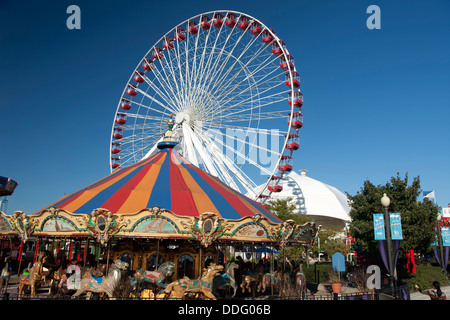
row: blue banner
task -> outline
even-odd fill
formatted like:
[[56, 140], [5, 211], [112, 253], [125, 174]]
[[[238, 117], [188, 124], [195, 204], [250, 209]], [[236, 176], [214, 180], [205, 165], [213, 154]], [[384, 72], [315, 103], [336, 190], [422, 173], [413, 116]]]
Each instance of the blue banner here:
[[450, 246], [450, 227], [441, 227], [441, 233], [443, 246]]
[[374, 230], [375, 240], [385, 240], [385, 238], [384, 215], [380, 213], [376, 214], [373, 214]]
[[402, 234], [401, 219], [400, 213], [391, 213], [390, 216], [390, 222], [391, 236], [392, 240], [403, 240]]

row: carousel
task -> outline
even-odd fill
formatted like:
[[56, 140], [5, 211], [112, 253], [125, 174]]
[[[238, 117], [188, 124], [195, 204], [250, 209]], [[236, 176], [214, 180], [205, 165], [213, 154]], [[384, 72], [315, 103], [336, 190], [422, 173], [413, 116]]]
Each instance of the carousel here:
[[[0, 214], [0, 231], [2, 259], [8, 256], [19, 274], [28, 263], [27, 274], [19, 281], [33, 290], [45, 273], [62, 283], [63, 276], [51, 276], [66, 261], [68, 288], [79, 290], [72, 296], [78, 296], [85, 291], [102, 292], [111, 297], [117, 296], [117, 283], [128, 278], [134, 288], [143, 280], [163, 289], [164, 297], [183, 298], [190, 292], [201, 291], [204, 298], [215, 299], [212, 281], [221, 274], [225, 284], [240, 283], [243, 291], [254, 278], [248, 274], [234, 280], [239, 253], [244, 253], [253, 264], [248, 269], [257, 270], [261, 280], [266, 273], [271, 274], [276, 271], [275, 259], [288, 246], [312, 247], [320, 228], [313, 221], [299, 226], [291, 220], [282, 221], [266, 208], [265, 202], [272, 194], [282, 190], [280, 182], [292, 168], [293, 155], [299, 147], [298, 131], [303, 125], [301, 110], [303, 98], [293, 56], [288, 51], [285, 43], [266, 25], [250, 15], [234, 11], [216, 11], [203, 13], [178, 24], [152, 46], [133, 71], [119, 100], [113, 122], [110, 147], [110, 174], [84, 188], [62, 198], [30, 216], [18, 210], [12, 215]], [[258, 188], [249, 173], [257, 170], [268, 176], [264, 188]], [[267, 168], [254, 160], [254, 155], [263, 155], [273, 162]], [[270, 144], [260, 142], [270, 135]]]
[[[106, 261], [105, 278], [110, 268], [132, 271], [134, 281], [148, 278], [150, 282], [171, 291], [174, 297], [183, 298], [185, 289], [180, 295], [179, 288], [189, 287], [187, 283], [200, 279], [211, 271], [211, 275], [224, 271], [224, 266], [232, 262], [237, 251], [244, 250], [249, 253], [263, 253], [268, 269], [273, 268], [274, 249], [282, 250], [287, 246], [313, 247], [319, 228], [313, 221], [299, 226], [291, 220], [283, 222], [261, 204], [250, 199], [231, 188], [215, 177], [192, 165], [172, 148], [178, 143], [170, 129], [158, 146], [159, 150], [155, 155], [126, 168], [116, 170], [104, 178], [51, 204], [48, 208], [29, 216], [18, 210], [11, 216], [1, 213], [0, 224], [2, 241], [14, 239], [20, 239], [20, 251], [16, 259], [22, 259], [22, 252], [29, 242], [34, 242], [33, 259], [34, 266], [42, 261], [41, 253], [51, 252], [56, 261], [77, 261], [80, 267], [96, 267], [102, 261]], [[93, 286], [79, 278], [80, 286], [88, 288]], [[106, 292], [113, 298], [112, 289], [103, 288], [100, 292]], [[204, 297], [211, 298], [211, 290], [203, 290]], [[209, 276], [211, 284], [215, 276]]]

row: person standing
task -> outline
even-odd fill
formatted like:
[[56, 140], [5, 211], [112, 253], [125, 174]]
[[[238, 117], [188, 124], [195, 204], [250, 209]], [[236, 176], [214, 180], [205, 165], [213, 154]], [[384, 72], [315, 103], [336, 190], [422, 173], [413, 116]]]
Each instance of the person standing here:
[[433, 284], [432, 283], [434, 289], [424, 290], [422, 290], [416, 283], [415, 288], [421, 293], [430, 296], [431, 300], [447, 300], [446, 297], [446, 295], [442, 292], [440, 288], [440, 284], [438, 281], [434, 281]]

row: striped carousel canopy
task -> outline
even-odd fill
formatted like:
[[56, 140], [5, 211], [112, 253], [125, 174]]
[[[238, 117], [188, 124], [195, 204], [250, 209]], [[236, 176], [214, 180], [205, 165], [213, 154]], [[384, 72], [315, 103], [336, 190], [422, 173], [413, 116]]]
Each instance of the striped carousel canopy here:
[[131, 166], [117, 169], [113, 173], [86, 187], [62, 198], [49, 206], [73, 213], [83, 214], [90, 213], [95, 209], [100, 208], [108, 209], [111, 213], [128, 214], [133, 214], [147, 208], [158, 207], [169, 210], [180, 216], [197, 216], [208, 211], [214, 213], [225, 219], [236, 220], [259, 213], [271, 222], [278, 223], [283, 222], [262, 205], [252, 200], [231, 188], [215, 177], [194, 166], [172, 149], [168, 148], [160, 151], [154, 155]]

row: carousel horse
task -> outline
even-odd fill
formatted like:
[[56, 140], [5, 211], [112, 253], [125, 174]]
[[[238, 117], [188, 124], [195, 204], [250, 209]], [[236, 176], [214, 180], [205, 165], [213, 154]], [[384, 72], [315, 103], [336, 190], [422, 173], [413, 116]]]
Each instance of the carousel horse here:
[[114, 289], [119, 282], [121, 277], [121, 271], [128, 269], [128, 263], [122, 261], [118, 259], [112, 264], [110, 269], [107, 275], [100, 277], [96, 277], [92, 274], [87, 275], [83, 275], [80, 284], [80, 288], [71, 297], [77, 297], [83, 293], [88, 291], [88, 299], [91, 293], [105, 293], [111, 300], [113, 297], [113, 293]]
[[267, 273], [262, 276], [262, 279], [258, 287], [258, 292], [265, 292], [268, 287], [269, 289], [272, 285], [273, 286], [277, 292], [281, 293], [282, 286], [281, 285], [281, 272], [277, 271], [276, 271], [272, 273]]
[[217, 294], [216, 290], [220, 289], [226, 286], [231, 286], [234, 290], [232, 297], [235, 297], [237, 290], [237, 285], [235, 279], [235, 269], [239, 268], [239, 265], [233, 261], [228, 264], [226, 272], [223, 274], [215, 276], [214, 280], [213, 281], [213, 291], [216, 296]]
[[55, 271], [56, 273], [60, 266], [56, 264], [54, 260], [53, 256], [50, 251], [46, 250], [45, 252], [44, 250], [45, 263], [43, 263], [43, 275], [42, 284], [48, 284], [50, 288], [51, 288], [54, 277]]
[[304, 298], [306, 294], [306, 278], [302, 270], [301, 270], [297, 272], [295, 278], [295, 288], [296, 292], [299, 292], [302, 298]]
[[173, 299], [182, 299], [186, 293], [203, 293], [203, 295], [210, 299], [216, 300], [216, 298], [212, 292], [212, 285], [215, 274], [223, 270], [223, 266], [212, 263], [205, 269], [200, 279], [191, 279], [185, 276], [183, 279], [179, 279], [169, 284], [164, 291], [166, 295]]
[[150, 271], [141, 269], [141, 270], [135, 272], [130, 282], [130, 283], [135, 289], [137, 285], [141, 281], [163, 288], [168, 287], [164, 282], [165, 278], [172, 275], [175, 268], [175, 263], [171, 262], [165, 262], [159, 267], [157, 271]]
[[42, 252], [38, 256], [36, 261], [29, 272], [25, 273], [21, 276], [20, 281], [18, 287], [18, 295], [20, 299], [28, 285], [31, 289], [31, 298], [35, 297], [36, 293], [36, 288], [38, 284], [42, 281], [43, 277], [43, 264], [46, 258]]
[[254, 273], [250, 270], [245, 274], [243, 276], [242, 282], [240, 286], [242, 289], [242, 293], [245, 293], [246, 288], [251, 294], [252, 290], [252, 284], [254, 283], [256, 284], [258, 288], [260, 288], [262, 279], [263, 279], [263, 267], [259, 266], [256, 273]]

